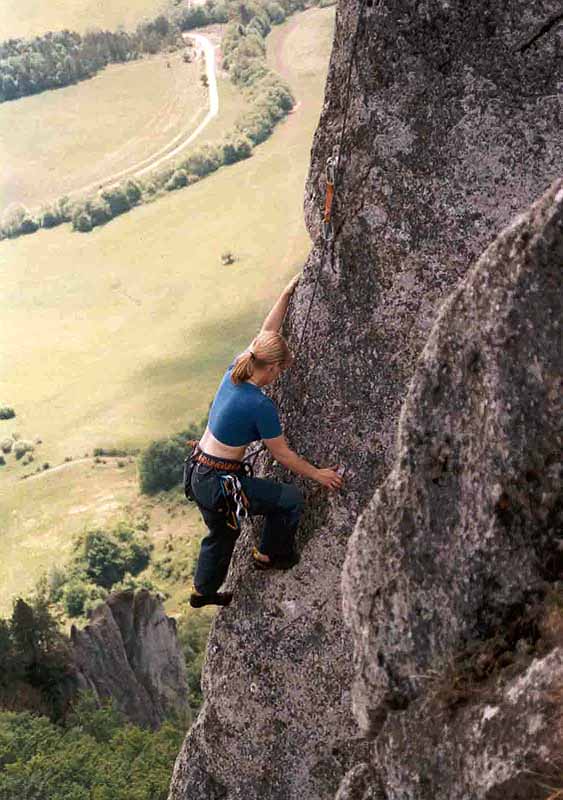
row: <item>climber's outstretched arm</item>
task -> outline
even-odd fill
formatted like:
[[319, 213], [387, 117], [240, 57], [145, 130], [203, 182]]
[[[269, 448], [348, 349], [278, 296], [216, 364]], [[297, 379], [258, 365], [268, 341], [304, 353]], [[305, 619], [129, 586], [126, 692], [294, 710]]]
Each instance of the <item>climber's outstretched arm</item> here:
[[261, 327], [261, 331], [270, 331], [279, 332], [282, 326], [291, 296], [302, 273], [300, 273], [292, 279], [282, 292], [278, 299], [270, 311]]
[[333, 468], [317, 468], [304, 459], [297, 455], [288, 445], [284, 435], [283, 434], [277, 437], [263, 440], [265, 445], [271, 453], [275, 460], [294, 473], [301, 476], [312, 479], [329, 489], [333, 490], [340, 489], [342, 485], [342, 476]]

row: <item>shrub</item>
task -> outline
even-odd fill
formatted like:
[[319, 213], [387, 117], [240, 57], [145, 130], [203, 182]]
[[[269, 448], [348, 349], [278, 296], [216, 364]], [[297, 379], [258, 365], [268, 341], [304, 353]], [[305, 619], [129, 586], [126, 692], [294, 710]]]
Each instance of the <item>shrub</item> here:
[[80, 560], [84, 565], [87, 576], [96, 584], [108, 589], [123, 578], [126, 570], [124, 553], [118, 543], [102, 529], [95, 529], [87, 532], [84, 538], [82, 552]]
[[19, 441], [15, 442], [13, 450], [16, 459], [18, 460], [22, 458], [25, 454], [34, 450], [34, 445], [30, 441], [24, 440]]
[[9, 437], [2, 440], [0, 444], [0, 449], [1, 449], [3, 453], [7, 454], [11, 452], [14, 444], [14, 440], [13, 439]]
[[187, 172], [192, 173], [198, 177], [202, 177], [216, 170], [222, 163], [222, 150], [217, 146], [205, 145], [197, 150], [186, 159], [183, 163], [184, 168]]
[[186, 447], [173, 439], [169, 438], [153, 442], [141, 455], [139, 463], [140, 491], [145, 494], [153, 494], [162, 490], [168, 490], [179, 484], [182, 478], [183, 466], [183, 461], [186, 455]]
[[129, 210], [131, 206], [127, 193], [120, 185], [115, 185], [102, 191], [101, 196], [108, 204], [111, 210], [112, 216], [116, 216]]
[[237, 135], [232, 136], [223, 143], [223, 160], [225, 164], [231, 164], [249, 157], [252, 153], [252, 144], [249, 138], [241, 133]]
[[0, 420], [5, 420], [13, 418], [16, 416], [14, 409], [10, 407], [4, 406], [6, 407], [0, 407]]
[[107, 222], [113, 217], [112, 210], [108, 202], [100, 194], [98, 197], [87, 202], [87, 210], [93, 227], [105, 224]]
[[256, 145], [264, 141], [271, 133], [273, 125], [271, 118], [265, 114], [257, 111], [253, 111], [246, 115], [237, 123], [237, 127], [241, 133], [245, 135]]
[[48, 229], [56, 227], [64, 221], [59, 209], [55, 206], [51, 206], [43, 209], [40, 213], [39, 218], [39, 223], [42, 228]]
[[62, 568], [54, 566], [50, 570], [47, 577], [47, 585], [48, 599], [52, 602], [58, 602], [62, 599], [64, 587], [67, 581], [67, 574]]
[[[111, 533], [100, 529], [89, 530], [76, 544], [73, 571], [75, 577], [83, 575], [98, 587], [108, 590], [123, 579], [126, 573], [136, 575], [149, 565], [151, 545], [143, 539], [139, 539], [134, 528], [130, 524], [120, 523]], [[90, 593], [90, 600], [104, 595]]]
[[165, 188], [170, 191], [184, 187], [188, 185], [188, 175], [185, 169], [179, 169], [174, 172], [172, 176], [165, 185]]
[[120, 448], [108, 448], [98, 447], [93, 450], [93, 456], [121, 457], [126, 456], [131, 454], [135, 455], [139, 453], [139, 449], [135, 448], [130, 449]]
[[140, 185], [137, 181], [133, 180], [128, 180], [125, 186], [125, 191], [128, 201], [131, 206], [137, 205], [142, 198], [142, 191]]
[[88, 232], [92, 230], [93, 226], [91, 218], [84, 207], [80, 208], [77, 208], [73, 214], [72, 219], [72, 226], [74, 230], [81, 232]]
[[6, 465], [6, 461], [3, 455], [0, 455], [0, 466], [2, 466]]
[[88, 594], [87, 586], [83, 583], [75, 582], [66, 586], [63, 597], [63, 603], [66, 613], [70, 618], [80, 616], [84, 613], [84, 607]]
[[266, 4], [266, 10], [268, 14], [270, 21], [274, 24], [281, 24], [285, 20], [286, 16], [285, 11], [279, 3], [275, 2], [271, 2]]
[[2, 219], [2, 229], [6, 236], [13, 237], [23, 234], [33, 233], [38, 229], [39, 225], [36, 219], [34, 219], [28, 209], [24, 206], [20, 204], [14, 204], [7, 209]]

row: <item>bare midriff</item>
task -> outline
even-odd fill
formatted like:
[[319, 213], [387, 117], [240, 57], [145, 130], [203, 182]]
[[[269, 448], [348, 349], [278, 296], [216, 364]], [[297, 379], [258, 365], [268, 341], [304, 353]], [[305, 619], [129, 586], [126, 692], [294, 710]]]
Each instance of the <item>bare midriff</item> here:
[[216, 439], [207, 427], [199, 442], [199, 447], [206, 453], [210, 455], [226, 459], [242, 461], [243, 460], [247, 445], [235, 446], [226, 445]]

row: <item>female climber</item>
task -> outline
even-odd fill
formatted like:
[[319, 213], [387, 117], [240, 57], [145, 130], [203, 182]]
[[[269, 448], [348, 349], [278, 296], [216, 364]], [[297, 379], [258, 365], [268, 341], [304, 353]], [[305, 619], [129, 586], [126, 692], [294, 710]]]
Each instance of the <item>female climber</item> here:
[[334, 468], [317, 468], [290, 449], [283, 434], [275, 404], [263, 391], [263, 387], [272, 383], [293, 361], [285, 338], [279, 333], [293, 291], [299, 279], [297, 275], [283, 291], [267, 316], [260, 331], [248, 348], [229, 365], [213, 401], [206, 430], [192, 453], [186, 489], [196, 501], [208, 528], [208, 534], [202, 541], [190, 601], [192, 608], [211, 604], [225, 606], [231, 602], [232, 593], [218, 591], [226, 576], [236, 540], [240, 531], [240, 519], [245, 516], [264, 515], [266, 519], [259, 546], [252, 551], [253, 566], [258, 570], [289, 569], [298, 562], [299, 557], [295, 550], [295, 535], [304, 504], [303, 495], [295, 485], [250, 476], [243, 460], [247, 445], [261, 439], [274, 459], [297, 475], [312, 479], [333, 492], [342, 486], [342, 478]]

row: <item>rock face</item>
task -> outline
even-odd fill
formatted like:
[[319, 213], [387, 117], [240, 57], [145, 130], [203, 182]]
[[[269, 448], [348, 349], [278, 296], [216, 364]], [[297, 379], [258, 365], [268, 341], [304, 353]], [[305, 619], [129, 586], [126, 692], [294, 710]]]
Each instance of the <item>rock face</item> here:
[[[330, 497], [312, 484], [305, 485], [307, 508], [299, 539], [302, 563], [286, 575], [255, 575], [247, 557], [257, 529], [242, 534], [227, 583], [237, 595], [231, 607], [220, 611], [210, 638], [204, 675], [205, 704], [177, 760], [170, 800], [293, 800], [334, 798], [343, 775], [356, 768], [349, 782], [364, 800], [374, 795], [372, 744], [358, 729], [351, 712], [352, 639], [342, 620], [340, 578], [348, 541], [357, 519], [391, 469], [399, 411], [419, 357], [441, 305], [488, 243], [554, 181], [563, 161], [559, 97], [562, 74], [558, 57], [560, 4], [554, 0], [490, 2], [380, 0], [364, 8], [358, 31], [336, 203], [334, 252], [321, 263], [322, 248], [317, 240], [291, 305], [285, 331], [295, 350], [304, 334], [295, 364], [275, 390], [290, 445], [318, 465], [346, 464], [346, 489]], [[346, 97], [348, 63], [359, 14], [358, 2], [340, 3], [324, 108], [314, 145], [304, 208], [309, 229], [316, 240], [324, 197], [324, 166], [340, 135]], [[265, 460], [261, 464], [264, 473], [289, 479]], [[303, 329], [314, 291], [315, 297], [307, 327]]]
[[[563, 697], [563, 607], [558, 607], [563, 591], [551, 599], [550, 586], [563, 576], [563, 436], [562, 415], [563, 337], [563, 183], [560, 179], [545, 196], [491, 245], [445, 304], [420, 359], [402, 411], [394, 469], [361, 516], [350, 542], [343, 577], [344, 612], [353, 631], [355, 655], [354, 713], [365, 734], [378, 737], [379, 772], [388, 800], [406, 797], [433, 800], [542, 797], [539, 778], [551, 764], [563, 763]], [[440, 693], [455, 693], [461, 667], [449, 668], [463, 650], [465, 667], [473, 663], [473, 685], [466, 685], [468, 708], [456, 719], [439, 718]], [[552, 602], [557, 635], [542, 637], [533, 608], [547, 614]], [[514, 680], [485, 681], [493, 665], [523, 672]], [[518, 666], [518, 655], [536, 651], [539, 640], [547, 656]]]
[[95, 609], [88, 625], [82, 631], [72, 627], [71, 636], [74, 663], [79, 689], [93, 691], [98, 699], [112, 698], [125, 716], [133, 722], [148, 727], [157, 728], [168, 712], [188, 713], [187, 686], [184, 660], [176, 636], [175, 621], [165, 615], [161, 600], [144, 590], [119, 592], [111, 595], [106, 602]]

